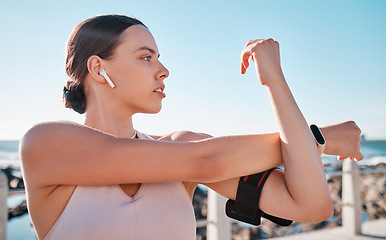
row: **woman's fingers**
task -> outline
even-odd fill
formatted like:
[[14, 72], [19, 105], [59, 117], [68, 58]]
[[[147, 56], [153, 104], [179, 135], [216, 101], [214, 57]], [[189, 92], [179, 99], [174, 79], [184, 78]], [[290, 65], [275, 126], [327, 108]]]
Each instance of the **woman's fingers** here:
[[246, 71], [246, 70], [249, 66], [249, 59], [251, 55], [250, 50], [250, 43], [248, 42], [249, 44], [246, 45], [243, 50], [241, 56], [241, 72], [243, 75]]
[[241, 72], [243, 75], [246, 71], [246, 70], [249, 66], [249, 60], [248, 62], [250, 55], [250, 53], [248, 52], [244, 52], [242, 56], [241, 63]]
[[249, 59], [251, 56], [251, 50], [255, 44], [259, 43], [265, 40], [263, 39], [257, 39], [253, 40], [249, 40], [243, 49], [242, 53], [241, 54], [240, 64], [241, 66], [241, 74], [244, 74], [249, 66]]
[[359, 161], [363, 159], [363, 156], [360, 151], [361, 130], [354, 121], [348, 121], [341, 123], [337, 124], [328, 126], [323, 128], [323, 133], [327, 141], [325, 154], [330, 155], [338, 155], [337, 159], [340, 161], [349, 157], [351, 157], [350, 159], [354, 161]]
[[363, 155], [359, 152], [355, 153], [351, 156], [337, 156], [337, 159], [340, 161], [345, 160], [343, 159], [349, 158], [353, 161], [361, 161], [363, 159]]
[[349, 157], [347, 156], [337, 156], [337, 158], [340, 162], [341, 161], [345, 159]]
[[285, 81], [281, 68], [280, 63], [280, 58], [279, 45], [276, 41], [271, 38], [266, 39], [258, 39], [249, 41], [244, 48], [241, 54], [240, 60], [241, 64], [241, 73], [244, 74], [249, 66], [249, 59], [251, 58], [255, 65], [257, 77], [262, 85], [268, 85], [274, 81]]
[[352, 156], [356, 159], [353, 161], [359, 161], [363, 159], [363, 155], [359, 152], [354, 155], [356, 156]]

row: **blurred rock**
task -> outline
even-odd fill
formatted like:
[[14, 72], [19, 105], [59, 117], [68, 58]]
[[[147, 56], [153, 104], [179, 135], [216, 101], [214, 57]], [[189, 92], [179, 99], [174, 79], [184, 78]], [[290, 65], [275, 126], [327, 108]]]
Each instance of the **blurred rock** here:
[[[202, 189], [203, 188], [197, 187], [195, 190], [193, 197], [193, 201], [192, 202], [195, 214], [195, 216], [197, 220], [202, 219], [206, 219], [207, 217], [207, 192]], [[206, 227], [202, 227], [204, 228], [197, 228], [196, 233], [196, 240], [206, 240]]]
[[4, 169], [1, 169], [6, 175], [8, 179], [9, 190], [10, 189], [23, 189], [24, 187], [24, 183], [22, 178], [15, 176], [16, 175], [15, 172], [16, 170], [9, 167], [8, 167]]
[[28, 213], [28, 211], [26, 201], [21, 202], [19, 205], [14, 208], [9, 208], [8, 211], [8, 220], [12, 219], [12, 218], [20, 216], [24, 214]]

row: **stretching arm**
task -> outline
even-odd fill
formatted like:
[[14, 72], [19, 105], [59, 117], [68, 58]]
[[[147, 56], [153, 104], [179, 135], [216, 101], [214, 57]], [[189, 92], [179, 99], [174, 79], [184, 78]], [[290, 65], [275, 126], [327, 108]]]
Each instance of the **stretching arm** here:
[[[193, 142], [178, 142], [139, 140], [118, 138], [88, 127], [72, 123], [56, 123], [39, 124], [32, 128], [26, 133], [21, 142], [21, 156], [23, 172], [27, 185], [31, 184], [35, 186], [74, 185], [101, 185], [146, 182], [175, 181], [204, 182], [211, 182], [224, 180], [239, 175], [243, 175], [265, 170], [281, 164], [281, 155], [278, 134], [272, 134], [222, 137]], [[238, 169], [231, 169], [236, 163], [245, 166]]]
[[[318, 216], [329, 217], [332, 213], [333, 209], [328, 187], [325, 177], [324, 169], [312, 134], [307, 123], [298, 107], [286, 82], [280, 66], [280, 62], [279, 43], [271, 39], [249, 41], [242, 53], [241, 60], [242, 72], [244, 74], [249, 65], [248, 60], [251, 58], [254, 62], [258, 78], [262, 85], [266, 87], [273, 109], [279, 129], [282, 158], [285, 170], [284, 175], [273, 173], [270, 180], [273, 184], [267, 182], [266, 191], [262, 193], [261, 208], [274, 212], [278, 209], [276, 214], [282, 215], [295, 216], [300, 220], [309, 218], [307, 214]], [[282, 200], [289, 209], [280, 208]], [[296, 215], [299, 209], [304, 214]], [[280, 200], [276, 197], [280, 196]]]

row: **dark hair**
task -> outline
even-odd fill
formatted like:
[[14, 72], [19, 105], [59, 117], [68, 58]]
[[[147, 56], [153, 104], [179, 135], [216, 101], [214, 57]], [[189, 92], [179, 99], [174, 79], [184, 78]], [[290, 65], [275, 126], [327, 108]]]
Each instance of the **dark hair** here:
[[103, 59], [107, 59], [113, 55], [113, 52], [120, 42], [120, 35], [129, 27], [135, 25], [141, 25], [146, 27], [142, 22], [134, 18], [122, 15], [114, 15], [103, 15], [94, 17], [83, 21], [74, 28], [67, 42], [66, 55], [66, 73], [71, 78], [67, 82], [63, 90], [63, 101], [66, 108], [71, 108], [81, 114], [85, 112], [87, 104], [84, 83], [84, 79], [88, 73], [87, 62], [91, 56], [96, 55]]

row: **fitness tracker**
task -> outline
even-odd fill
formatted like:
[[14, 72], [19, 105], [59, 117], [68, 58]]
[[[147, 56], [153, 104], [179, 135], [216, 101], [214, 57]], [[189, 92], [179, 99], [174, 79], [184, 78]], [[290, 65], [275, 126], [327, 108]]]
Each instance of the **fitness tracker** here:
[[325, 147], [325, 143], [326, 143], [325, 139], [322, 133], [318, 127], [314, 124], [311, 124], [310, 127], [310, 129], [314, 136], [316, 143], [317, 144], [320, 155], [322, 155], [324, 151]]

